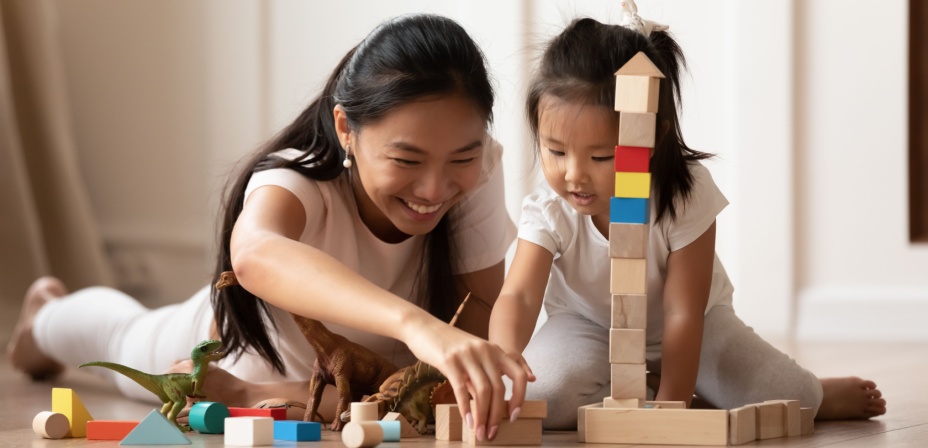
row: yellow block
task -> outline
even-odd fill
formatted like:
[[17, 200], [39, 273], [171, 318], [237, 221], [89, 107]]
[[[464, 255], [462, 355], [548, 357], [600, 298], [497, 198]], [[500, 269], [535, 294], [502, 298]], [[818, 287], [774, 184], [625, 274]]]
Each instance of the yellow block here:
[[615, 197], [634, 198], [649, 198], [650, 194], [651, 181], [651, 177], [650, 173], [631, 172], [615, 172]]
[[70, 423], [70, 429], [68, 433], [65, 437], [86, 437], [86, 424], [93, 419], [77, 395], [72, 389], [66, 388], [53, 388], [52, 393], [52, 411], [65, 415], [68, 419]]

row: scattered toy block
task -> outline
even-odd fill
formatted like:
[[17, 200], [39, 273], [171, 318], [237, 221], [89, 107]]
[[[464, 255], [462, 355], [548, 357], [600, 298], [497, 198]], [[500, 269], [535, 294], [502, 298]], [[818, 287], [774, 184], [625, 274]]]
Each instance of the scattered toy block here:
[[645, 329], [647, 321], [647, 296], [642, 294], [628, 294], [624, 295], [612, 295], [612, 309], [611, 328]]
[[275, 419], [268, 416], [242, 416], [240, 417], [229, 417], [225, 419], [224, 426], [224, 444], [232, 446], [269, 446], [274, 445], [274, 426]]
[[650, 216], [649, 199], [637, 198], [630, 198], [610, 197], [610, 222], [617, 223], [627, 223], [646, 224], [650, 222]]
[[786, 433], [785, 428], [786, 406], [782, 403], [772, 402], [774, 403], [762, 403], [752, 405], [757, 408], [756, 419], [756, 436], [758, 440], [763, 440], [772, 438], [783, 437]]
[[41, 411], [34, 417], [32, 425], [35, 434], [46, 439], [60, 439], [65, 437], [70, 430], [70, 423], [67, 417], [62, 413], [47, 411]]
[[602, 408], [640, 408], [644, 407], [645, 401], [641, 399], [635, 398], [619, 398], [605, 397], [602, 404]]
[[645, 351], [646, 347], [645, 338], [645, 330], [641, 329], [610, 329], [610, 337], [609, 341], [610, 349], [610, 363], [629, 364], [645, 364]]
[[800, 408], [800, 418], [801, 422], [800, 426], [801, 430], [800, 431], [801, 435], [810, 435], [814, 433], [814, 425], [815, 413], [813, 408], [805, 407], [807, 408]]
[[642, 259], [647, 257], [648, 245], [650, 226], [646, 224], [610, 223], [608, 236], [610, 249], [610, 258], [621, 258]]
[[687, 409], [685, 402], [681, 401], [645, 401], [645, 406], [649, 405], [658, 406], [663, 409]]
[[[521, 408], [517, 419], [524, 419], [547, 418], [547, 400], [524, 400], [520, 408]], [[507, 400], [504, 406], [505, 413], [504, 418], [510, 418], [509, 409], [509, 401]], [[473, 401], [471, 406], [474, 406]]]
[[94, 418], [91, 415], [87, 410], [76, 393], [71, 388], [52, 388], [52, 412], [63, 414], [68, 420], [70, 425], [69, 430], [65, 437], [86, 437], [86, 423]]
[[383, 440], [383, 430], [378, 421], [351, 421], [345, 425], [342, 431], [342, 442], [349, 448], [371, 448], [380, 444]]
[[801, 435], [801, 413], [800, 402], [797, 400], [770, 400], [765, 403], [782, 403], [785, 407], [784, 427], [785, 435], [789, 437], [797, 436]]
[[656, 113], [658, 109], [660, 79], [648, 76], [632, 75], [616, 75], [616, 88], [614, 110], [624, 112], [647, 112]]
[[653, 148], [655, 145], [656, 123], [656, 113], [648, 113], [620, 112], [618, 142], [618, 146], [628, 146]]
[[381, 426], [383, 433], [383, 442], [401, 442], [401, 437], [400, 422], [396, 421], [385, 421], [381, 420], [376, 422]]
[[644, 147], [620, 146], [616, 145], [615, 150], [614, 167], [616, 172], [649, 172], [649, 166], [652, 148]]
[[120, 445], [187, 445], [191, 444], [190, 440], [184, 436], [182, 432], [156, 409], [154, 409], [133, 429], [121, 440]]
[[442, 404], [438, 404], [435, 408], [435, 412], [436, 424], [435, 428], [437, 440], [456, 441], [462, 440], [462, 432], [463, 424], [458, 405]]
[[621, 75], [630, 76], [634, 75], [639, 76], [645, 76], [657, 78], [665, 78], [665, 76], [660, 70], [647, 56], [644, 52], [639, 51], [634, 56], [615, 72], [616, 76]]
[[352, 402], [350, 405], [350, 409], [351, 421], [379, 421], [379, 410], [378, 403], [374, 402]]
[[751, 405], [729, 410], [729, 444], [734, 445], [739, 445], [756, 440], [756, 407]]
[[134, 429], [141, 423], [138, 421], [125, 421], [103, 420], [92, 420], [87, 423], [87, 432], [86, 436], [87, 440], [122, 440]]
[[523, 418], [519, 417], [515, 422], [511, 422], [507, 419], [501, 420], [496, 437], [492, 440], [477, 441], [475, 432], [470, 429], [467, 425], [463, 426], [462, 437], [463, 441], [471, 445], [484, 446], [514, 446], [541, 445], [542, 439], [542, 418]]
[[285, 407], [273, 408], [248, 408], [228, 407], [229, 417], [269, 417], [275, 420], [287, 420], [287, 411]]
[[188, 417], [189, 424], [193, 430], [205, 434], [220, 434], [224, 432], [224, 427], [225, 419], [232, 416], [229, 410], [224, 404], [215, 402], [198, 402], [191, 407]]
[[611, 397], [619, 399], [626, 398], [635, 398], [643, 400], [647, 399], [646, 372], [646, 364], [611, 364]]
[[594, 409], [603, 407], [603, 403], [601, 402], [578, 407], [577, 431], [578, 437], [578, 442], [582, 443], [586, 442], [585, 436], [586, 432], [586, 413], [587, 409]]
[[629, 172], [616, 172], [615, 174], [614, 197], [637, 198], [649, 198], [651, 186], [651, 173]]
[[728, 411], [722, 410], [640, 409], [586, 408], [585, 413], [585, 443], [687, 445], [726, 445], [728, 438]]
[[610, 292], [613, 294], [647, 294], [647, 259], [637, 259], [611, 258], [611, 281]]
[[317, 422], [308, 422], [289, 420], [275, 420], [273, 423], [273, 438], [278, 440], [297, 441], [321, 441], [321, 423]]
[[[400, 424], [400, 434], [401, 438], [416, 438], [422, 436], [399, 412], [388, 412], [381, 421], [398, 421]], [[436, 406], [436, 416], [437, 414], [437, 405]]]

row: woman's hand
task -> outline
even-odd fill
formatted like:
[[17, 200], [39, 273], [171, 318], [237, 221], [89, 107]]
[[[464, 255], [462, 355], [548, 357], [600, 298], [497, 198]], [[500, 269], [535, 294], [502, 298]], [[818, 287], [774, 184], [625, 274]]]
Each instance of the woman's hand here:
[[[448, 379], [453, 389], [463, 419], [475, 433], [477, 440], [492, 440], [496, 436], [500, 420], [508, 413], [512, 421], [517, 418], [524, 400], [526, 383], [535, 379], [531, 370], [520, 354], [508, 354], [496, 345], [439, 321], [433, 319], [421, 325], [408, 325], [404, 340], [419, 359], [439, 369]], [[509, 409], [505, 409], [505, 385], [502, 380], [502, 374], [512, 379], [512, 394], [509, 404]], [[472, 409], [470, 401], [471, 397], [475, 401]]]

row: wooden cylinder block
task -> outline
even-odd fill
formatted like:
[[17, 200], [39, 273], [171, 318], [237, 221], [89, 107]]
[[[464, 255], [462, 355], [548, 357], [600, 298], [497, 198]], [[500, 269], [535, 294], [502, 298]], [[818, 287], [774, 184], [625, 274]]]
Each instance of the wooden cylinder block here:
[[374, 402], [352, 402], [350, 405], [350, 420], [354, 422], [369, 421], [379, 421], [379, 414], [378, 403]]
[[70, 423], [67, 417], [63, 414], [49, 411], [44, 411], [37, 414], [33, 421], [33, 429], [36, 434], [44, 438], [51, 439], [59, 439], [66, 436], [70, 428]]
[[345, 425], [342, 431], [342, 442], [349, 448], [371, 448], [380, 444], [383, 440], [383, 430], [378, 421], [351, 421]]

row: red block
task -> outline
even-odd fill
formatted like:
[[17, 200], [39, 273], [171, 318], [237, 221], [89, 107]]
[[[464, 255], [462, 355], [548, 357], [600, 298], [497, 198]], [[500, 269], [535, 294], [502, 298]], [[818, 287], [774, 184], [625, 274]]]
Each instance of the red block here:
[[286, 408], [241, 408], [229, 407], [228, 409], [231, 417], [270, 417], [276, 420], [287, 420]]
[[139, 421], [119, 421], [97, 420], [92, 420], [87, 422], [86, 431], [86, 438], [89, 440], [123, 440], [139, 423]]
[[642, 147], [620, 146], [615, 146], [615, 172], [649, 172], [649, 165], [651, 148]]

